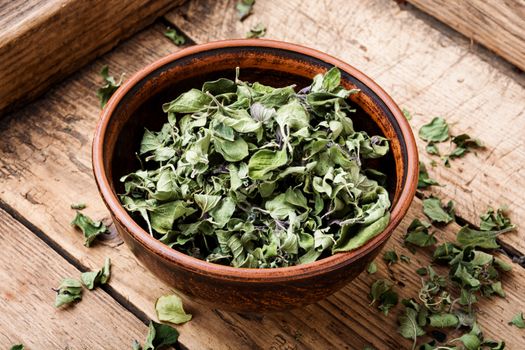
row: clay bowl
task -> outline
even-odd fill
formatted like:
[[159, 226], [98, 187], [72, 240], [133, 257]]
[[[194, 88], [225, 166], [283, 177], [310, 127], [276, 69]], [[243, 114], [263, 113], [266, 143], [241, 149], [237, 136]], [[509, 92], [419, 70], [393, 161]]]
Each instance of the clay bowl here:
[[[93, 141], [93, 170], [100, 193], [111, 214], [118, 231], [139, 260], [161, 279], [190, 298], [214, 308], [244, 312], [262, 312], [283, 310], [314, 303], [334, 293], [360, 274], [376, 256], [406, 213], [415, 193], [418, 173], [418, 159], [416, 146], [410, 126], [394, 101], [372, 80], [350, 65], [319, 51], [283, 42], [257, 40], [229, 40], [190, 47], [155, 62], [131, 77], [113, 96], [102, 113]], [[150, 236], [121, 206], [117, 194], [124, 192], [118, 178], [139, 167], [135, 155], [145, 128], [158, 131], [167, 118], [161, 109], [162, 103], [170, 101], [179, 94], [193, 87], [200, 88], [204, 81], [225, 77], [233, 78], [236, 66], [241, 68], [241, 79], [276, 86], [295, 84], [300, 88], [308, 85], [314, 75], [335, 66], [341, 69], [343, 84], [346, 88], [359, 88], [362, 92], [351, 96], [353, 104], [358, 110], [356, 115], [352, 116], [356, 129], [386, 136], [390, 140], [391, 151], [387, 157], [374, 165], [388, 175], [388, 188], [393, 205], [391, 209], [391, 222], [383, 232], [355, 251], [337, 254], [309, 264], [275, 269], [257, 269], [237, 268], [206, 262], [189, 256], [172, 249]]]

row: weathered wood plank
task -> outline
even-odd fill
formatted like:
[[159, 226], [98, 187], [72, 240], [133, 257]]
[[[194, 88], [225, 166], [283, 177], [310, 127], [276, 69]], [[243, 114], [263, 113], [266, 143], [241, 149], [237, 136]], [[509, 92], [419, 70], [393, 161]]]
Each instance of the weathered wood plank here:
[[[137, 262], [125, 245], [119, 245], [118, 237], [110, 238], [88, 249], [83, 246], [80, 234], [68, 225], [74, 213], [68, 208], [71, 202], [88, 202], [86, 213], [98, 218], [108, 215], [99, 198], [90, 170], [90, 141], [99, 111], [95, 95], [97, 75], [101, 65], [107, 62], [115, 74], [125, 71], [129, 74], [159, 57], [178, 49], [161, 35], [162, 27], [155, 27], [140, 34], [122, 45], [112, 53], [84, 69], [59, 87], [52, 90], [44, 98], [22, 110], [8, 120], [4, 121], [0, 133], [0, 199], [31, 222], [60, 247], [77, 259], [79, 264], [96, 269], [105, 256], [111, 257], [114, 267], [111, 286], [131, 303], [154, 319], [153, 303], [158, 296], [170, 292], [171, 288], [162, 283]], [[209, 310], [190, 300], [185, 300], [185, 307], [195, 316], [192, 321], [178, 328], [181, 333], [181, 343], [191, 349], [328, 349], [361, 349], [370, 344], [379, 349], [409, 348], [411, 342], [402, 338], [396, 332], [396, 316], [400, 309], [394, 310], [388, 318], [368, 306], [369, 285], [376, 278], [390, 274], [380, 262], [380, 272], [370, 277], [365, 273], [340, 292], [320, 303], [295, 311], [264, 316], [248, 316]], [[504, 336], [510, 347], [523, 341], [521, 333], [505, 324], [515, 309], [524, 309], [518, 287], [525, 279], [524, 270], [515, 265], [515, 271], [506, 281], [509, 297], [480, 304], [486, 314], [480, 321], [488, 334], [496, 338]], [[419, 254], [413, 257], [414, 265], [395, 265], [396, 276], [406, 285], [399, 289], [402, 297], [415, 296], [420, 281], [412, 273], [417, 267], [430, 263], [429, 254]], [[412, 218], [420, 216], [421, 204], [417, 199], [407, 217], [385, 249], [395, 249], [399, 253], [411, 255], [400, 246], [401, 236]], [[451, 225], [442, 235], [452, 238], [457, 227]], [[494, 320], [487, 316], [496, 311], [500, 316]]]
[[102, 0], [92, 1], [70, 0], [34, 1], [15, 0], [0, 3], [0, 82], [0, 117], [7, 108], [12, 109], [16, 106], [37, 96], [47, 90], [50, 85], [62, 79], [113, 47], [121, 40], [128, 37], [152, 22], [156, 18], [184, 0], [144, 0], [138, 1]]
[[[468, 41], [435, 21], [416, 10], [403, 10], [393, 1], [311, 1], [291, 0], [276, 5], [270, 0], [258, 0], [250, 17], [243, 22], [239, 22], [234, 9], [235, 1], [214, 2], [194, 0], [165, 16], [198, 43], [231, 38], [242, 38], [250, 27], [259, 22], [268, 26], [267, 37], [306, 45], [326, 52], [347, 61], [373, 78], [403, 107], [407, 107], [415, 115], [411, 123], [416, 134], [420, 127], [436, 116], [444, 116], [451, 125], [451, 132], [457, 135], [464, 132], [481, 139], [486, 145], [486, 150], [468, 155], [452, 162], [451, 168], [440, 166], [430, 170], [432, 176], [445, 185], [434, 190], [444, 200], [454, 200], [458, 207], [458, 215], [474, 224], [479, 224], [479, 215], [487, 209], [487, 205], [497, 206], [508, 203], [513, 221], [522, 226], [525, 222], [525, 196], [521, 195], [525, 188], [525, 149], [525, 75], [516, 73], [509, 65], [482, 49], [473, 49]], [[501, 238], [506, 245], [525, 256], [525, 230]], [[416, 136], [422, 160], [428, 164], [432, 158], [424, 150], [426, 145]]]
[[0, 322], [0, 348], [9, 349], [13, 344], [22, 343], [29, 349], [129, 349], [134, 338], [143, 340], [148, 328], [137, 318], [121, 306], [110, 296], [99, 288], [93, 291], [84, 290], [83, 300], [73, 306], [60, 309], [54, 307], [55, 292], [51, 288], [56, 288], [64, 277], [79, 278], [81, 273], [32, 233], [0, 208], [0, 245], [2, 249], [0, 256], [0, 306], [1, 313]]
[[525, 2], [521, 0], [509, 0], [505, 1], [493, 0], [471, 0], [467, 1], [457, 0], [450, 1], [444, 0], [406, 0], [410, 3], [433, 16], [468, 37], [482, 44], [525, 71]]

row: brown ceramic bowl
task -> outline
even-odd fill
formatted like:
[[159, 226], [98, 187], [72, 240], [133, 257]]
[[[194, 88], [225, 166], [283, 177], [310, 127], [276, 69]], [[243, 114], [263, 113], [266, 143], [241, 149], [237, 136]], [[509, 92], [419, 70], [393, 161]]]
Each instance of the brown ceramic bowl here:
[[[410, 126], [394, 101], [372, 80], [350, 65], [319, 51], [283, 42], [256, 39], [252, 40], [231, 40], [193, 46], [166, 57], [142, 69], [117, 90], [102, 113], [93, 141], [93, 165], [95, 178], [101, 194], [122, 237], [140, 261], [160, 278], [187, 296], [215, 308], [245, 312], [262, 312], [288, 309], [316, 302], [334, 293], [362, 272], [370, 261], [374, 259], [406, 213], [415, 193], [418, 173], [418, 159], [416, 146]], [[225, 77], [233, 78], [236, 66], [241, 68], [241, 79], [276, 86], [295, 84], [300, 88], [310, 84], [312, 77], [336, 65], [342, 72], [342, 83], [345, 88], [360, 88], [361, 92], [350, 97], [358, 112], [353, 117], [356, 130], [365, 130], [372, 134], [384, 135], [390, 140], [391, 150], [387, 157], [374, 165], [388, 175], [388, 189], [392, 199], [391, 221], [386, 229], [359, 249], [349, 252], [337, 254], [315, 262], [291, 267], [271, 269], [257, 269], [237, 268], [211, 263], [191, 257], [168, 247], [148, 234], [127, 212], [120, 203], [117, 194], [124, 192], [118, 178], [140, 167], [134, 154], [138, 149], [145, 127], [156, 131], [167, 119], [160, 106], [192, 87], [200, 88], [204, 81]]]

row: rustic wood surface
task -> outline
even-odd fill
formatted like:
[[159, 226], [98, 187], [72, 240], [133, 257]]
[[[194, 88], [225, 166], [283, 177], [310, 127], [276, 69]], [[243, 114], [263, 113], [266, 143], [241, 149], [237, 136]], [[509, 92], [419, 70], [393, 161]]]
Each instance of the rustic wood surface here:
[[[217, 3], [196, 0], [166, 16], [197, 43], [220, 39], [242, 37], [250, 26], [260, 21], [268, 25], [268, 37], [305, 44], [338, 56], [366, 72], [387, 90], [399, 104], [415, 112], [412, 122], [415, 131], [435, 114], [443, 115], [454, 124], [451, 129], [456, 133], [466, 131], [486, 141], [487, 150], [454, 162], [449, 170], [441, 166], [429, 171], [445, 186], [435, 189], [441, 197], [455, 199], [460, 217], [475, 224], [487, 204], [509, 203], [512, 220], [522, 224], [525, 217], [523, 191], [525, 187], [521, 165], [525, 157], [521, 136], [525, 132], [524, 111], [524, 78], [513, 71], [509, 66], [485, 51], [470, 47], [469, 43], [418, 11], [406, 10], [389, 1], [342, 1], [324, 2], [291, 0], [276, 8], [270, 1], [258, 0], [253, 15], [243, 23], [238, 22], [233, 8], [235, 1]], [[75, 213], [68, 206], [79, 201], [88, 203], [87, 213], [98, 219], [108, 215], [98, 195], [91, 172], [90, 155], [91, 138], [99, 113], [95, 92], [99, 81], [98, 72], [103, 64], [109, 64], [112, 73], [130, 75], [149, 62], [179, 49], [162, 35], [165, 26], [157, 24], [138, 34], [47, 93], [43, 98], [13, 114], [0, 123], [0, 205], [35, 233], [42, 236], [78, 269], [96, 269], [107, 255], [114, 264], [110, 285], [115, 299], [141, 319], [155, 318], [153, 304], [157, 297], [172, 291], [140, 265], [119, 238], [113, 233], [90, 249], [83, 247], [81, 234], [68, 225]], [[415, 296], [421, 283], [413, 271], [430, 263], [430, 252], [423, 250], [414, 255], [401, 246], [402, 236], [413, 217], [423, 217], [420, 200], [416, 199], [409, 213], [385, 248], [411, 257], [412, 264], [397, 263], [390, 270], [378, 259], [379, 273], [372, 275], [364, 273], [352, 283], [326, 300], [300, 310], [263, 316], [243, 315], [206, 309], [190, 300], [185, 300], [185, 307], [195, 316], [192, 321], [176, 328], [181, 332], [181, 344], [190, 349], [363, 349], [367, 344], [382, 349], [408, 348], [411, 342], [397, 335], [396, 319], [401, 307], [394, 308], [388, 317], [368, 305], [369, 286], [377, 278], [386, 276], [397, 281], [400, 298]], [[525, 270], [514, 263], [514, 270], [503, 279], [508, 298], [494, 298], [480, 302], [479, 321], [487, 336], [505, 339], [509, 349], [518, 349], [525, 341], [524, 331], [506, 325], [516, 310], [525, 310], [521, 287], [525, 281]], [[503, 237], [503, 243], [522, 255], [525, 248], [523, 230]], [[459, 227], [451, 223], [438, 234], [439, 241], [452, 240]], [[94, 308], [90, 314], [94, 320], [100, 315]], [[128, 348], [127, 338], [119, 348]], [[422, 156], [428, 164], [429, 158], [423, 152]], [[499, 123], [493, 127], [495, 115]], [[2, 270], [8, 264], [2, 260]], [[55, 270], [61, 276], [66, 272]]]
[[487, 47], [525, 71], [525, 0], [467, 0], [406, 0], [410, 3], [437, 18], [461, 33]]
[[85, 1], [81, 0], [60, 0], [42, 1], [13, 0], [0, 2], [0, 82], [0, 117], [5, 110], [14, 108], [46, 91], [51, 84], [60, 80], [109, 50], [121, 40], [130, 36], [150, 23], [175, 5], [180, 4], [183, 0], [142, 0], [138, 1], [104, 0]]
[[[63, 277], [80, 278], [80, 271], [73, 266], [21, 224], [15, 220], [0, 208], [0, 245], [2, 249], [0, 256], [0, 311], [0, 349], [9, 349], [13, 344], [23, 343], [29, 349], [119, 349], [131, 346], [133, 339], [143, 340], [148, 328], [131, 313], [114, 300], [110, 295], [100, 289], [92, 291], [84, 290], [82, 301], [73, 306], [56, 309], [53, 305], [56, 293], [51, 289], [58, 287]], [[104, 264], [102, 259], [98, 265]]]

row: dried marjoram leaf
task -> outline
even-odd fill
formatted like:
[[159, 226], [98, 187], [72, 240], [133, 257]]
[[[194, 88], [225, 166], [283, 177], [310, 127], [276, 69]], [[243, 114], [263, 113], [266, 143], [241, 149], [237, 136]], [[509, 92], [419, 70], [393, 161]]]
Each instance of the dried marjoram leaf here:
[[175, 29], [171, 28], [168, 27], [165, 32], [164, 35], [172, 41], [175, 45], [180, 46], [185, 44], [186, 42], [186, 40], [184, 36], [178, 33]]
[[67, 278], [62, 281], [60, 285], [56, 290], [57, 293], [55, 301], [55, 307], [59, 307], [82, 299], [82, 286], [79, 280], [71, 279], [72, 278]]
[[119, 81], [120, 82], [116, 82], [115, 78], [109, 75], [109, 69], [107, 65], [101, 69], [100, 75], [101, 75], [103, 79], [103, 84], [97, 91], [97, 96], [99, 99], [101, 108], [103, 108], [113, 94], [122, 83], [123, 76], [122, 75]]
[[246, 37], [249, 38], [260, 38], [265, 36], [266, 32], [266, 28], [262, 23], [258, 23], [258, 24], [252, 27], [248, 33], [247, 31]]
[[105, 233], [107, 231], [107, 227], [100, 221], [95, 221], [78, 211], [77, 211], [76, 215], [71, 224], [79, 228], [83, 232], [84, 238], [84, 244], [86, 247], [90, 247], [92, 243], [98, 235]]

